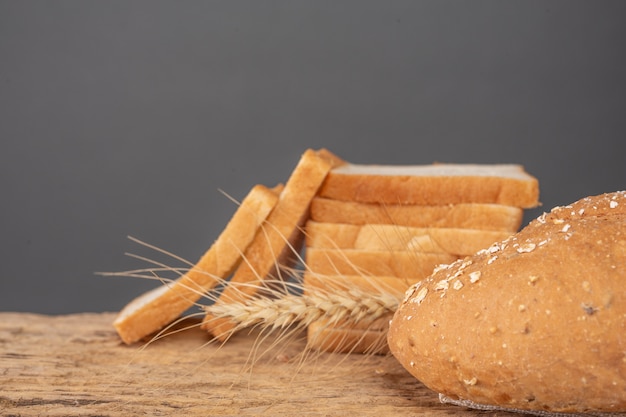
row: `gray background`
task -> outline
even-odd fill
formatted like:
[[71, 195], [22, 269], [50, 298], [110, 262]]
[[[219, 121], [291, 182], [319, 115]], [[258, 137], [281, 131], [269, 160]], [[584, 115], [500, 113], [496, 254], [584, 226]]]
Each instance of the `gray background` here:
[[[326, 147], [353, 163], [414, 164], [434, 162], [519, 163], [540, 180], [544, 210], [585, 196], [625, 188], [626, 170], [622, 145], [626, 131], [626, 2], [622, 1], [232, 1], [180, 2], [0, 1], [0, 6], [0, 227], [0, 310], [52, 313], [116, 310], [153, 283], [140, 280], [96, 276], [94, 271], [116, 271], [144, 264], [125, 257], [124, 251], [146, 253], [125, 237], [130, 234], [195, 261], [219, 234], [235, 206], [217, 190], [221, 189], [240, 200], [255, 183], [275, 184], [286, 179], [304, 149]], [[541, 212], [534, 210], [525, 221]]]

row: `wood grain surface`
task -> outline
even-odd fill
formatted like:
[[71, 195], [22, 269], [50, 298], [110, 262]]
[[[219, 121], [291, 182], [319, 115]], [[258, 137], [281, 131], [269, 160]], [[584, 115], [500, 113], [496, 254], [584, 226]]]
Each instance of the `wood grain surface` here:
[[[4, 416], [153, 416], [262, 415], [327, 416], [372, 416], [515, 415], [502, 412], [485, 413], [441, 404], [437, 396], [412, 377], [390, 356], [365, 357], [360, 355], [321, 354], [301, 362], [304, 342], [298, 339], [272, 347], [273, 337], [255, 349], [258, 334], [239, 334], [221, 347], [209, 343], [207, 335], [196, 327], [175, 333], [149, 344], [123, 345], [111, 325], [115, 315], [111, 313], [55, 316], [15, 313], [0, 313], [0, 414]], [[189, 319], [180, 328], [199, 324]]]

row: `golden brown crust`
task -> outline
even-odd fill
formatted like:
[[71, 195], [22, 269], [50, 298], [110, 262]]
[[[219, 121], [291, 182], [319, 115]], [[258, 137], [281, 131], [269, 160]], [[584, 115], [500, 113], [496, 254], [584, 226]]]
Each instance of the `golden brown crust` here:
[[388, 224], [412, 227], [429, 227], [474, 229], [517, 232], [523, 220], [523, 209], [517, 207], [495, 204], [464, 203], [451, 205], [409, 205], [366, 203], [336, 200], [321, 197], [317, 197], [312, 201], [310, 219], [318, 222], [343, 223], [359, 225], [372, 224]]
[[569, 206], [557, 208], [537, 219], [513, 237], [445, 268], [438, 268], [431, 277], [412, 287], [393, 318], [388, 339], [392, 353], [415, 376], [432, 389], [450, 397], [486, 404], [519, 409], [573, 412], [597, 411], [626, 412], [626, 330], [626, 195], [623, 191], [583, 199]]

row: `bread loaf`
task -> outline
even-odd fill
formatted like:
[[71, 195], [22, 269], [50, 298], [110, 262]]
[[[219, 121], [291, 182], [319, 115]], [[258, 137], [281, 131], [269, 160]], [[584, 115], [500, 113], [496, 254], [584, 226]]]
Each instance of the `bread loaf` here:
[[539, 217], [517, 234], [474, 255], [437, 269], [430, 277], [412, 286], [394, 316], [388, 334], [389, 349], [406, 369], [427, 386], [449, 398], [480, 407], [488, 405], [530, 411], [569, 412], [626, 412], [626, 192], [616, 192], [583, 199], [571, 205], [557, 208]]

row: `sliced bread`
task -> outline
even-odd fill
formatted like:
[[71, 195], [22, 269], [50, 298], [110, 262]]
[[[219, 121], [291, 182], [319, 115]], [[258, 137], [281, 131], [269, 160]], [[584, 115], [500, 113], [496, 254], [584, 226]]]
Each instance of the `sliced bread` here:
[[393, 225], [379, 224], [356, 225], [346, 224], [324, 223], [309, 221], [306, 226], [306, 247], [336, 249], [353, 249], [445, 253], [460, 256], [466, 256], [471, 254], [511, 235], [511, 232], [486, 231], [475, 229], [445, 228], [416, 228]]
[[466, 203], [491, 203], [526, 208], [538, 206], [539, 187], [537, 179], [525, 172], [522, 166], [510, 164], [488, 165], [454, 164], [440, 164], [405, 166], [345, 164], [331, 171], [320, 189], [319, 196], [338, 200], [385, 204], [440, 205]]
[[[268, 217], [265, 225], [244, 253], [244, 261], [234, 273], [229, 283], [218, 299], [216, 303], [242, 302], [255, 295], [266, 278], [273, 277], [280, 273], [281, 268], [290, 266], [290, 258], [299, 252], [299, 244], [302, 239], [302, 229], [307, 218], [310, 204], [330, 170], [344, 161], [326, 150], [307, 150], [302, 156], [281, 193], [275, 208]], [[229, 337], [236, 326], [231, 320], [206, 314], [201, 326], [219, 340], [224, 340]]]
[[394, 276], [375, 276], [353, 275], [324, 275], [306, 271], [303, 278], [304, 292], [331, 293], [338, 293], [353, 291], [358, 291], [367, 294], [382, 294], [396, 296], [401, 299], [409, 287], [419, 281], [418, 279], [402, 278]]
[[442, 253], [424, 253], [413, 251], [387, 251], [344, 249], [320, 249], [308, 247], [306, 253], [306, 266], [311, 272], [324, 275], [354, 275], [377, 276], [392, 276], [409, 279], [421, 279], [429, 275], [437, 265], [450, 263], [458, 258], [453, 255]]
[[411, 205], [368, 203], [338, 200], [327, 198], [317, 197], [312, 201], [310, 219], [319, 222], [355, 224], [359, 225], [370, 224], [388, 224], [415, 227], [425, 227], [458, 228], [516, 232], [519, 228], [523, 220], [523, 209], [518, 207], [496, 204], [467, 203], [436, 205]]
[[314, 350], [338, 353], [354, 353], [385, 354], [389, 352], [389, 348], [386, 339], [391, 315], [380, 318], [374, 322], [346, 323], [335, 323], [325, 319], [318, 320], [310, 324], [307, 329], [307, 346]]

